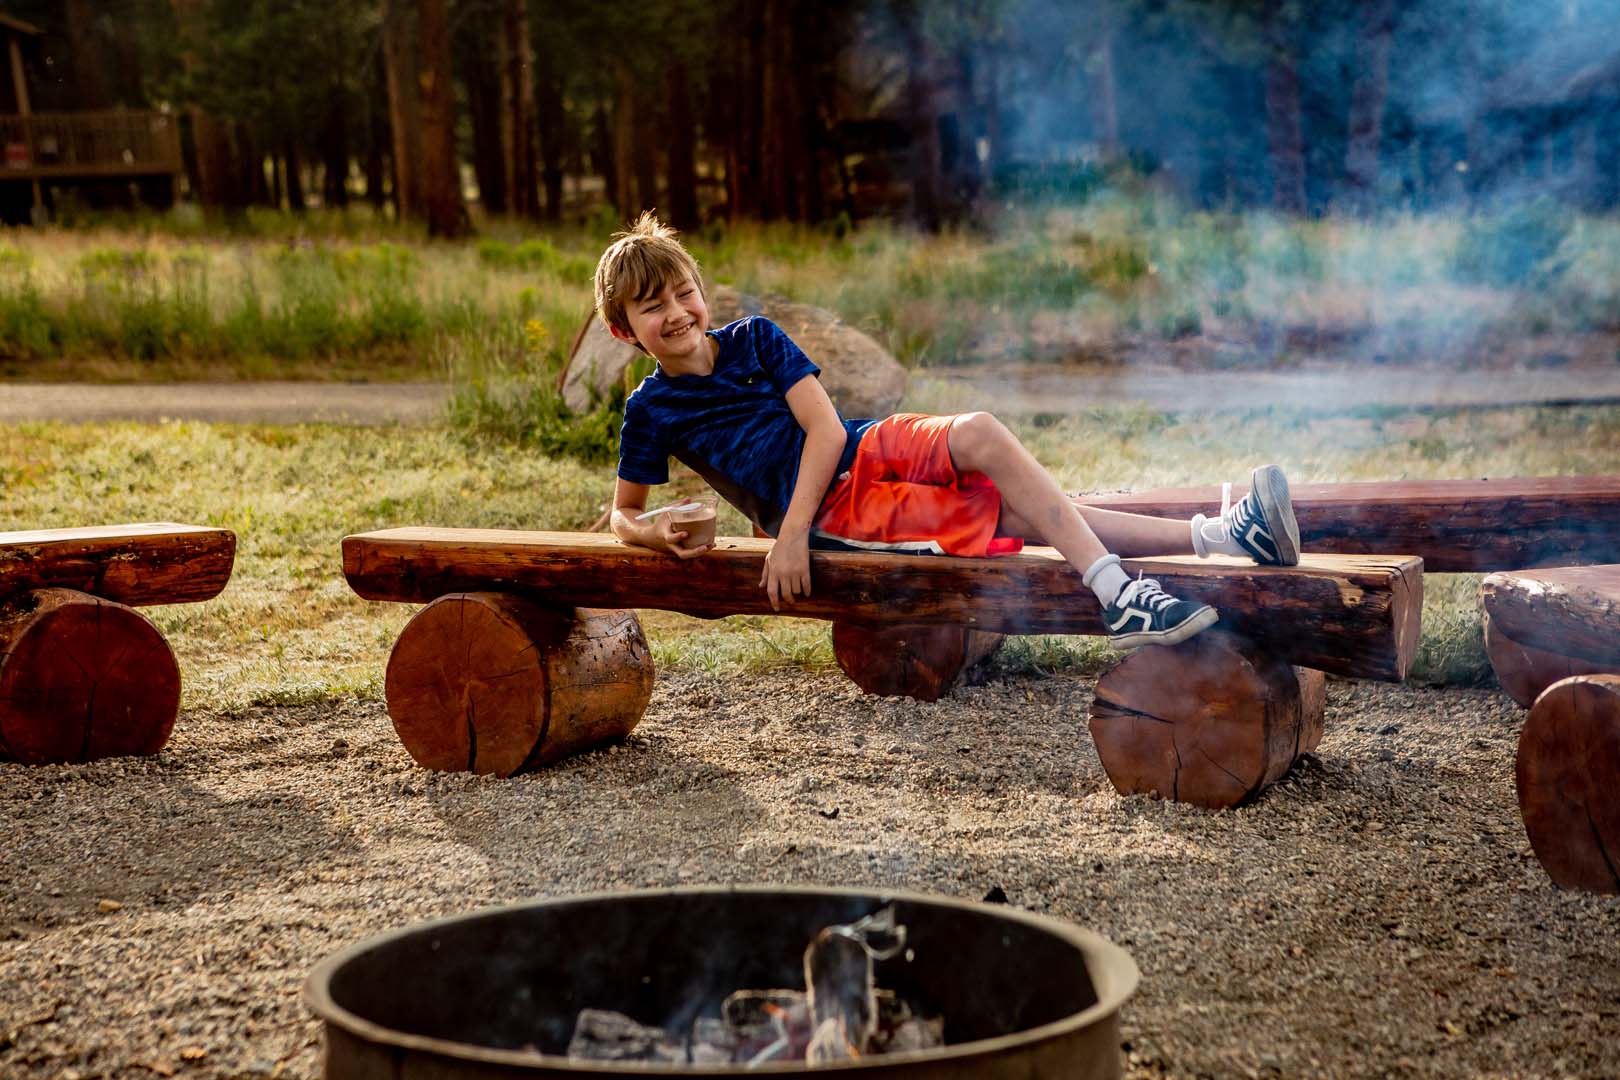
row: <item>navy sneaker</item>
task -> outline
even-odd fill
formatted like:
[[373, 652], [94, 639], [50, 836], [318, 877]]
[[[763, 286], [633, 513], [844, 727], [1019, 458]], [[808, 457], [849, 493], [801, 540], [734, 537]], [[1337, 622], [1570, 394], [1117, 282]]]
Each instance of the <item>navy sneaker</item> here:
[[1230, 505], [1224, 491], [1221, 520], [1227, 534], [1259, 565], [1276, 566], [1293, 566], [1299, 563], [1300, 547], [1298, 527], [1293, 510], [1287, 481], [1282, 469], [1276, 465], [1268, 465], [1253, 470], [1249, 492], [1235, 505]]
[[1183, 641], [1214, 624], [1218, 616], [1214, 608], [1206, 604], [1177, 599], [1164, 592], [1156, 580], [1139, 578], [1126, 584], [1113, 603], [1104, 606], [1103, 617], [1111, 644], [1122, 651], [1148, 645], [1172, 645]]

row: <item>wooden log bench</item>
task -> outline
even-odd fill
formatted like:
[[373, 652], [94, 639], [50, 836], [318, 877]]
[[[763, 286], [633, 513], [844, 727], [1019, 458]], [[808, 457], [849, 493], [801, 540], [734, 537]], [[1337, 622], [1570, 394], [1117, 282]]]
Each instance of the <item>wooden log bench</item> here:
[[[1545, 566], [1620, 563], [1620, 474], [1443, 481], [1362, 482], [1290, 485], [1303, 550], [1315, 553], [1400, 552], [1422, 558], [1426, 572], [1493, 572]], [[1220, 487], [1216, 486], [1153, 489], [1134, 493], [1082, 494], [1073, 496], [1087, 505], [1148, 515], [1190, 518], [1197, 513], [1214, 514], [1220, 506]], [[1234, 501], [1246, 493], [1246, 485], [1233, 484]]]
[[1553, 881], [1561, 887], [1620, 893], [1620, 565], [1567, 567], [1491, 574], [1480, 583], [1488, 652], [1502, 686], [1521, 704], [1530, 707], [1518, 747], [1516, 775], [1521, 814], [1533, 850]]
[[133, 607], [207, 600], [220, 592], [230, 578], [236, 538], [230, 530], [170, 523], [139, 524], [0, 533], [0, 759], [29, 764], [81, 762], [101, 757], [156, 753], [166, 742], [179, 712], [180, 676], [174, 655], [160, 631]]
[[[685, 563], [599, 535], [488, 530], [404, 528], [346, 537], [342, 546], [344, 576], [367, 599], [428, 604], [403, 631], [390, 660], [385, 688], [391, 717], [407, 749], [425, 766], [510, 774], [635, 727], [651, 693], [652, 665], [634, 615], [610, 609], [657, 608], [702, 617], [772, 613], [759, 581], [769, 540], [723, 537], [707, 555]], [[1156, 577], [1172, 592], [1218, 605], [1221, 627], [1175, 649], [1140, 649], [1100, 682], [1092, 729], [1110, 777], [1122, 791], [1152, 791], [1207, 805], [1231, 805], [1256, 794], [1320, 737], [1322, 673], [1395, 681], [1404, 677], [1417, 647], [1422, 595], [1421, 561], [1409, 557], [1309, 556], [1296, 568], [1262, 568], [1245, 560], [1178, 558], [1126, 560], [1127, 569]], [[814, 594], [784, 607], [781, 614], [830, 620], [839, 666], [872, 693], [935, 697], [980, 651], [982, 638], [1009, 633], [1102, 634], [1098, 603], [1073, 570], [1050, 548], [1033, 548], [1003, 559], [955, 559], [838, 552], [812, 553]], [[1162, 691], [1181, 682], [1198, 690], [1176, 701]]]

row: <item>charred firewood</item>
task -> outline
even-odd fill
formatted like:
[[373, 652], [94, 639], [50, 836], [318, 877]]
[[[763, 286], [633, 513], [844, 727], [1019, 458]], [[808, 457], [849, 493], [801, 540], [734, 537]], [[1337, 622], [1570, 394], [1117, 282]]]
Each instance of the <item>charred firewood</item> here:
[[812, 1031], [805, 1058], [812, 1063], [858, 1058], [869, 1051], [878, 1016], [873, 961], [895, 955], [904, 947], [905, 929], [895, 924], [892, 906], [851, 924], [830, 926], [819, 932], [804, 953], [803, 961]]
[[621, 1013], [588, 1008], [580, 1010], [566, 1053], [571, 1058], [604, 1061], [638, 1061], [680, 1063], [686, 1059], [685, 1048], [671, 1044], [663, 1028], [644, 1025]]

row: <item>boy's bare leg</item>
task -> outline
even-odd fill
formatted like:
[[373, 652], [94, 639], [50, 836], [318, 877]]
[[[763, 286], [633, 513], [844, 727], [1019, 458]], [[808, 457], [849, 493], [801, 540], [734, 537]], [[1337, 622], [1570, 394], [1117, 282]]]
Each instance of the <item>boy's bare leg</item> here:
[[1003, 506], [999, 533], [1033, 539], [1054, 547], [1081, 572], [1110, 551], [1121, 556], [1193, 554], [1190, 523], [1081, 506], [1074, 502], [1010, 431], [989, 413], [963, 414], [952, 423], [947, 444], [957, 469], [984, 472], [1001, 491]]
[[[1133, 514], [1088, 506], [1070, 496], [1066, 496], [1107, 550], [1126, 558], [1161, 555], [1194, 554], [1190, 521]], [[998, 534], [1023, 538], [1029, 543], [1049, 544], [1043, 533], [1004, 504]]]

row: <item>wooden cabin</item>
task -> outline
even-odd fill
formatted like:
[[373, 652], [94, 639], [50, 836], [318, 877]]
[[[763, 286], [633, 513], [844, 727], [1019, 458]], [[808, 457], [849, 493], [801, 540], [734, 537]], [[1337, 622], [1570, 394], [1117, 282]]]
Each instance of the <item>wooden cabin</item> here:
[[173, 202], [176, 177], [183, 171], [178, 116], [165, 111], [119, 109], [98, 111], [36, 112], [31, 109], [27, 56], [39, 47], [44, 31], [22, 20], [0, 12], [0, 34], [4, 39], [9, 78], [0, 81], [0, 217], [10, 224], [46, 219], [56, 190], [81, 189], [104, 196], [91, 201], [140, 202], [165, 208]]

